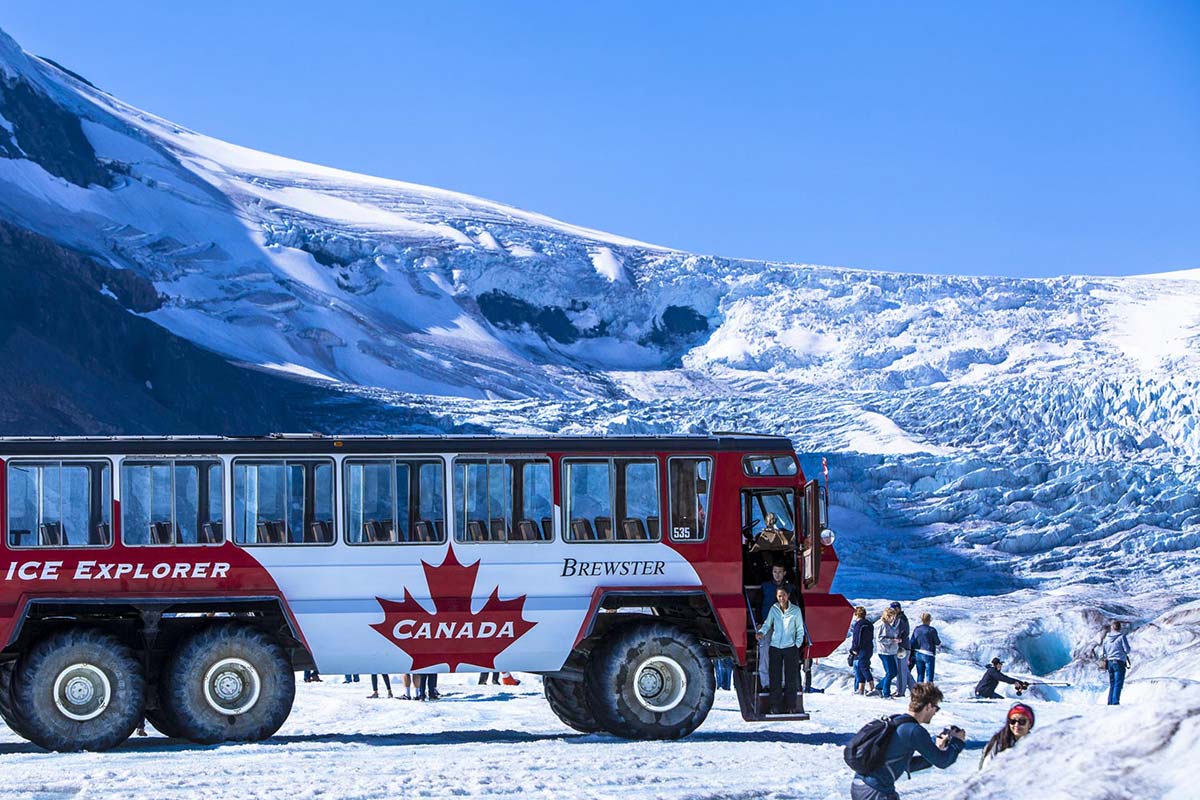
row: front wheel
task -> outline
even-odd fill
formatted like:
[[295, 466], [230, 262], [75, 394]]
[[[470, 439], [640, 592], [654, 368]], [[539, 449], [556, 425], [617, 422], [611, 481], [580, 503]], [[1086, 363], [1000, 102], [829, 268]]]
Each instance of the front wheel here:
[[169, 662], [163, 678], [162, 700], [168, 725], [184, 737], [199, 743], [211, 744], [226, 741], [257, 741], [274, 735], [289, 715], [295, 694], [294, 675], [283, 648], [270, 636], [254, 628], [233, 624], [214, 626], [201, 631], [183, 642]]
[[695, 636], [668, 624], [656, 623], [635, 623], [612, 630], [591, 655], [587, 685], [589, 705], [600, 725], [614, 735], [636, 739], [674, 739], [687, 736], [703, 722], [712, 706], [715, 693], [715, 678], [711, 660], [700, 642]]
[[129, 648], [109, 634], [97, 630], [80, 628], [60, 631], [41, 640], [22, 658], [13, 677], [12, 704], [23, 735], [46, 749], [64, 751], [109, 749], [125, 741], [142, 719], [145, 685], [142, 667]]

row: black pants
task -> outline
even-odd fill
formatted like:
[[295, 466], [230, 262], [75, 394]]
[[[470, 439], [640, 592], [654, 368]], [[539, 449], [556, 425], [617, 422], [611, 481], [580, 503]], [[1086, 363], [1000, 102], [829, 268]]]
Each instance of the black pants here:
[[795, 647], [779, 648], [769, 647], [770, 705], [773, 713], [795, 711], [795, 700], [799, 678], [799, 649]]
[[389, 675], [385, 674], [378, 676], [375, 674], [371, 674], [371, 680], [372, 688], [374, 693], [378, 693], [378, 678], [382, 677], [383, 681], [389, 694], [392, 692]]
[[481, 685], [488, 683], [488, 676], [491, 675], [492, 684], [500, 684], [500, 672], [494, 672], [490, 673], [484, 672], [479, 675], [478, 683]]

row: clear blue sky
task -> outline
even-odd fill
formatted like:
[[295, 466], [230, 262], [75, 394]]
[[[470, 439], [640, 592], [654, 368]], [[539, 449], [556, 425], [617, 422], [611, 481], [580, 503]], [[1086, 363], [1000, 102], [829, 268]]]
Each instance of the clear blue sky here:
[[29, 51], [53, 58], [128, 102], [219, 138], [292, 157], [472, 193], [596, 228], [693, 251], [731, 256], [924, 272], [1045, 276], [1065, 273], [1120, 274], [1200, 267], [1200, 2], [856, 2], [752, 4], [607, 0], [603, 3], [256, 1], [252, 3], [5, 0], [0, 24]]

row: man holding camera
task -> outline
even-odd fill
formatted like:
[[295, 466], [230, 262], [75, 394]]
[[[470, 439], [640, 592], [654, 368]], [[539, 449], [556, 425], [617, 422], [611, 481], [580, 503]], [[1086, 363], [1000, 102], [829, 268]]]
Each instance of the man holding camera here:
[[851, 800], [900, 800], [895, 788], [895, 781], [904, 772], [912, 772], [933, 766], [944, 769], [953, 764], [964, 748], [966, 735], [964, 730], [955, 726], [946, 727], [937, 737], [932, 737], [924, 727], [940, 709], [943, 693], [932, 683], [918, 683], [911, 688], [908, 713], [900, 718], [887, 744], [882, 766], [866, 775], [856, 774], [851, 787]]

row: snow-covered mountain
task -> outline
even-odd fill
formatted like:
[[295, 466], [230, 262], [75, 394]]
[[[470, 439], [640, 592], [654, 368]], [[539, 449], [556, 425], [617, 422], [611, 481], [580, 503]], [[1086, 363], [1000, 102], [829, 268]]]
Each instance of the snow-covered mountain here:
[[[261, 432], [268, 429], [636, 432], [753, 429], [787, 433], [804, 452], [828, 455], [843, 558], [840, 590], [859, 598], [918, 600], [947, 621], [951, 651], [968, 662], [1003, 652], [1017, 668], [1099, 682], [1084, 666], [1100, 620], [1118, 616], [1140, 628], [1132, 638], [1161, 655], [1136, 663], [1130, 680], [1198, 679], [1194, 610], [1180, 616], [1177, 607], [1200, 599], [1200, 270], [1130, 278], [1065, 277], [1049, 280], [913, 275], [699, 256], [598, 232], [467, 195], [302, 163], [217, 141], [127, 105], [56, 64], [30, 55], [0, 31], [0, 361], [7, 375], [0, 425], [3, 432]], [[954, 638], [952, 621], [980, 595], [991, 595], [987, 642]]]

